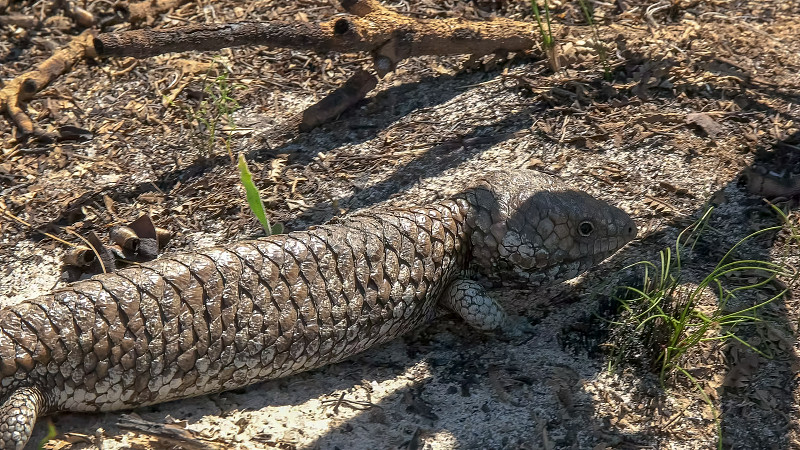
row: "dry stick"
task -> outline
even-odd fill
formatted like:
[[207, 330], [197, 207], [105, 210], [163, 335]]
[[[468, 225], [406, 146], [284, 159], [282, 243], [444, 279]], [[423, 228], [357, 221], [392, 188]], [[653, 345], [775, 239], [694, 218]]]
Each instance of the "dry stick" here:
[[337, 51], [342, 52], [371, 51], [376, 59], [376, 70], [382, 75], [392, 70], [399, 61], [410, 56], [463, 54], [484, 55], [500, 51], [520, 51], [532, 49], [538, 43], [532, 24], [501, 18], [485, 21], [470, 21], [458, 18], [430, 20], [417, 20], [398, 14], [370, 0], [342, 1], [347, 11], [364, 16], [347, 16], [317, 24], [279, 21], [263, 22], [246, 22], [225, 24], [178, 27], [165, 30], [140, 30], [100, 34], [95, 41], [98, 54], [106, 56], [130, 56], [141, 58], [176, 51], [199, 50], [204, 51], [246, 45], [315, 50], [319, 52]]
[[[95, 34], [92, 30], [87, 29], [71, 41], [66, 47], [59, 50], [34, 69], [19, 76], [7, 83], [0, 91], [0, 113], [5, 112], [24, 135], [35, 135], [40, 141], [49, 142], [55, 140], [57, 135], [40, 130], [22, 109], [21, 102], [30, 100], [35, 94], [61, 75], [68, 72], [77, 61], [84, 57], [95, 57], [96, 55], [92, 40]], [[120, 3], [115, 7], [132, 23], [148, 20], [160, 13], [168, 11], [191, 0], [147, 0], [139, 2], [130, 3], [124, 2]], [[83, 26], [88, 26], [94, 23], [94, 16], [81, 8], [76, 8], [73, 2], [65, 1], [69, 15]], [[7, 7], [7, 0], [0, 0], [0, 13]], [[12, 23], [15, 19], [3, 16], [0, 21]]]
[[67, 46], [58, 50], [49, 58], [41, 63], [34, 69], [22, 74], [9, 82], [0, 90], [0, 111], [5, 111], [23, 134], [27, 135], [32, 134], [45, 141], [51, 141], [56, 137], [37, 128], [28, 115], [23, 111], [20, 103], [31, 99], [35, 93], [41, 90], [61, 75], [69, 71], [78, 60], [86, 56], [94, 57], [94, 49], [92, 42], [94, 35], [92, 30], [86, 30], [79, 35], [72, 39]]
[[[8, 211], [4, 207], [0, 207], [0, 213], [32, 229], [34, 229], [33, 225]], [[74, 244], [66, 241], [52, 234], [37, 230], [33, 230], [50, 238], [72, 247], [78, 247]]]
[[[409, 56], [460, 54], [484, 55], [499, 51], [520, 51], [532, 48], [536, 43], [532, 24], [500, 18], [488, 21], [472, 22], [457, 18], [425, 21], [408, 18], [383, 7], [376, 0], [342, 0], [342, 6], [353, 15], [315, 25], [302, 22], [243, 23], [175, 28], [163, 31], [139, 30], [120, 33], [101, 34], [94, 42], [97, 52], [105, 55], [146, 57], [172, 51], [195, 50], [209, 50], [242, 45], [264, 45], [287, 48], [310, 49], [320, 52], [335, 51], [369, 51], [373, 54], [376, 70], [381, 77], [394, 69], [399, 61]], [[20, 102], [28, 99], [70, 68], [83, 56], [94, 56], [94, 50], [88, 42], [92, 35], [91, 30], [86, 30], [34, 70], [23, 74], [6, 84], [0, 92], [0, 111], [5, 111], [23, 134], [34, 134], [42, 140], [53, 140], [55, 136], [38, 129], [21, 107]], [[144, 20], [155, 14], [174, 8], [188, 0], [147, 0], [119, 6], [132, 22]], [[349, 99], [352, 105], [365, 96], [368, 90], [356, 89], [363, 96]]]
[[[375, 70], [381, 77], [394, 70], [399, 62], [408, 57], [426, 55], [472, 54], [478, 56], [504, 51], [524, 51], [533, 48], [538, 41], [532, 24], [501, 18], [485, 21], [470, 21], [458, 18], [430, 20], [418, 20], [404, 16], [384, 7], [374, 0], [342, 0], [342, 5], [351, 15], [316, 24], [284, 21], [248, 22], [180, 27], [163, 30], [141, 30], [100, 34], [94, 43], [98, 54], [106, 56], [128, 56], [143, 58], [170, 52], [194, 50], [205, 51], [247, 45], [313, 50], [319, 52], [337, 51], [342, 52], [367, 51], [372, 53]], [[304, 112], [298, 130], [306, 131], [336, 116], [365, 97], [376, 84], [375, 76], [363, 71], [354, 75], [344, 86]], [[289, 127], [294, 128], [299, 120], [295, 119]]]
[[309, 107], [303, 112], [290, 117], [285, 123], [266, 133], [260, 137], [271, 147], [275, 147], [296, 136], [300, 132], [307, 132], [333, 119], [353, 106], [365, 97], [368, 92], [375, 88], [378, 82], [377, 77], [365, 69], [360, 69], [340, 87], [315, 104]]
[[147, 58], [165, 53], [195, 50], [200, 51], [210, 51], [228, 47], [251, 45], [265, 45], [284, 48], [313, 49], [321, 48], [323, 52], [331, 49], [323, 48], [328, 38], [327, 33], [318, 25], [301, 22], [291, 22], [276, 21], [263, 23], [251, 22], [186, 26], [160, 30], [145, 29], [113, 33], [102, 33], [93, 41], [99, 56]]

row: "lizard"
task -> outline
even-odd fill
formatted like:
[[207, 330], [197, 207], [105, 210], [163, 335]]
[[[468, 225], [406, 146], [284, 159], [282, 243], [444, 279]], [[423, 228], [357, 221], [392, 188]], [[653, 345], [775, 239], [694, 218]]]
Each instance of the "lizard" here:
[[486, 281], [537, 286], [573, 278], [617, 251], [636, 236], [637, 227], [625, 211], [568, 186], [554, 177], [526, 170], [488, 173], [459, 194], [424, 206], [401, 208], [379, 207], [305, 230], [165, 256], [149, 262], [67, 285], [0, 311], [0, 448], [23, 449], [39, 416], [64, 411], [105, 411], [129, 409], [182, 398], [224, 391], [305, 371], [342, 360], [422, 326], [446, 309], [457, 314], [470, 326], [483, 331], [513, 332], [520, 323], [492, 299], [484, 285]]

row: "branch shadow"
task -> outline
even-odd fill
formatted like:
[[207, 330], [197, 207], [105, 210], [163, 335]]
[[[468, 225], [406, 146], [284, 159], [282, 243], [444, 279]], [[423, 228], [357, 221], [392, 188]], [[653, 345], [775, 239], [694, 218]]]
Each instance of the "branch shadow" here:
[[[387, 127], [416, 110], [432, 108], [450, 101], [470, 86], [498, 76], [498, 72], [490, 73], [475, 73], [452, 76], [428, 76], [416, 82], [391, 87], [362, 102], [344, 113], [334, 122], [324, 124], [308, 132], [299, 134], [276, 147], [263, 146], [244, 152], [248, 160], [260, 162], [268, 161], [279, 154], [288, 154], [286, 165], [299, 165], [306, 166], [320, 153], [327, 153], [346, 144], [359, 144], [375, 138]], [[185, 184], [210, 173], [219, 167], [231, 164], [227, 154], [198, 160], [183, 168], [162, 173], [155, 180], [125, 186], [122, 190], [118, 184], [87, 193], [71, 201], [61, 213], [50, 221], [49, 225], [68, 226], [81, 218], [81, 207], [94, 202], [100, 202], [105, 195], [116, 202], [124, 202], [150, 192], [170, 192], [179, 182]], [[441, 157], [454, 143], [442, 142], [431, 154]], [[359, 106], [367, 107], [367, 116]], [[483, 130], [479, 130], [464, 139], [479, 133]], [[42, 235], [31, 239], [42, 239]]]

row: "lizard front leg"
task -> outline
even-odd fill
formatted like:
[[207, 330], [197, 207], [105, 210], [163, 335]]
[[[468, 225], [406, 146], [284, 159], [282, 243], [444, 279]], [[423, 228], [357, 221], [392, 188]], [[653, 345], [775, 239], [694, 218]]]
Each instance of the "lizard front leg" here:
[[37, 387], [24, 387], [14, 391], [0, 408], [0, 448], [21, 450], [30, 437], [38, 414], [43, 410], [44, 398]]
[[458, 278], [452, 282], [440, 300], [441, 305], [456, 313], [471, 327], [484, 331], [498, 331], [511, 336], [517, 336], [523, 333], [531, 331], [532, 327], [524, 317], [510, 316], [505, 312], [501, 305], [491, 298], [482, 285], [475, 281], [465, 278]]

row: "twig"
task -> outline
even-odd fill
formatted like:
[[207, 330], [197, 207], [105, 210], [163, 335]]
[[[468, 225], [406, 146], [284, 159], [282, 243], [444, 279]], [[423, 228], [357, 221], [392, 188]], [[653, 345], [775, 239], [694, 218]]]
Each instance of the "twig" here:
[[[22, 219], [8, 211], [3, 206], [0, 211], [4, 215], [32, 229], [35, 228], [30, 223]], [[64, 240], [50, 233], [36, 230], [46, 236], [57, 241], [72, 247], [77, 247], [77, 245]]]
[[365, 51], [372, 52], [376, 71], [381, 76], [393, 70], [402, 59], [413, 56], [462, 54], [485, 55], [499, 51], [522, 51], [534, 48], [535, 43], [532, 24], [501, 18], [485, 21], [470, 21], [459, 18], [423, 21], [404, 16], [384, 7], [374, 0], [342, 0], [342, 6], [351, 14], [319, 24], [280, 21], [262, 22], [248, 22], [180, 27], [163, 30], [140, 30], [100, 34], [95, 42], [98, 53], [105, 56], [131, 56], [142, 58], [175, 51], [198, 50], [211, 50], [246, 45], [263, 45], [274, 47], [315, 50], [319, 52], [338, 51], [342, 52]]
[[36, 68], [20, 75], [6, 84], [0, 91], [0, 111], [4, 111], [24, 135], [34, 135], [43, 141], [52, 141], [57, 137], [38, 128], [22, 108], [21, 103], [29, 100], [38, 92], [61, 75], [69, 71], [74, 64], [81, 58], [95, 56], [92, 40], [94, 36], [93, 31], [88, 29], [72, 39], [67, 46], [56, 51], [51, 57], [39, 64]]
[[197, 436], [196, 432], [185, 428], [176, 424], [165, 424], [148, 421], [134, 414], [123, 414], [117, 424], [120, 428], [132, 430], [158, 437], [163, 443], [177, 446], [181, 448], [196, 450], [216, 450], [226, 448], [226, 446], [216, 442]]
[[645, 13], [645, 17], [648, 23], [654, 28], [658, 28], [659, 26], [654, 17], [655, 14], [666, 9], [670, 8], [670, 4], [663, 0], [651, 5], [646, 9]]

